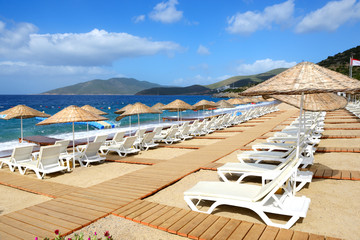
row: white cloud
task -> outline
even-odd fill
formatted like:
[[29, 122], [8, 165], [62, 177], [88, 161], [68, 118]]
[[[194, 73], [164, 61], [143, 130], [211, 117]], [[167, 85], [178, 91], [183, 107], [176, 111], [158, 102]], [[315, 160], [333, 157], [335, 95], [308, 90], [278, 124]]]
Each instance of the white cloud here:
[[250, 64], [243, 64], [239, 65], [236, 69], [239, 75], [249, 75], [261, 73], [274, 69], [279, 68], [288, 68], [293, 66], [296, 65], [296, 62], [288, 62], [284, 60], [273, 60], [268, 58], [266, 59], [260, 60], [256, 60], [254, 63]]
[[164, 23], [173, 23], [179, 21], [183, 16], [183, 12], [176, 9], [176, 5], [178, 4], [178, 0], [170, 0], [163, 2], [157, 4], [149, 15], [150, 19]]
[[353, 20], [360, 20], [360, 2], [356, 2], [356, 0], [343, 0], [341, 1], [333, 1], [329, 2], [323, 7], [312, 12], [305, 16], [302, 20], [296, 27], [295, 31], [298, 33], [304, 33], [318, 31], [334, 31], [340, 27], [340, 26], [348, 21]]
[[36, 28], [34, 25], [26, 23], [17, 25], [14, 29], [7, 30], [2, 22], [2, 28], [0, 25], [0, 60], [6, 60], [28, 62], [46, 65], [60, 65], [87, 66], [110, 65], [113, 61], [124, 58], [154, 55], [161, 53], [165, 53], [171, 56], [173, 52], [181, 49], [180, 45], [176, 43], [168, 41], [153, 41], [149, 39], [136, 36], [126, 33], [106, 32], [108, 31], [95, 29], [86, 33], [68, 33], [46, 34], [35, 34]]
[[210, 55], [210, 51], [205, 46], [201, 45], [200, 44], [197, 50], [197, 53], [201, 55]]
[[258, 12], [248, 11], [244, 13], [238, 13], [235, 15], [228, 18], [228, 23], [227, 32], [234, 34], [240, 34], [247, 35], [252, 33], [258, 30], [267, 29], [271, 28], [273, 23], [281, 25], [287, 25], [293, 16], [294, 8], [294, 4], [293, 0], [289, 0], [280, 4], [276, 4], [265, 8], [263, 12]]
[[142, 22], [145, 21], [145, 17], [146, 19], [145, 15], [141, 15], [133, 17], [133, 22], [136, 23]]
[[194, 71], [199, 70], [208, 70], [209, 68], [208, 64], [204, 63], [201, 63], [201, 64], [190, 66], [189, 69]]

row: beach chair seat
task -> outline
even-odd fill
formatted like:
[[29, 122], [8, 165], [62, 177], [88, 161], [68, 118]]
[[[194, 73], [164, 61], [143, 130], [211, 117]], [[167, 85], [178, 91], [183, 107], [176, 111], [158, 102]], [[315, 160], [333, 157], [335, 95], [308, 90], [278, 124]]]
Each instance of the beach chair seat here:
[[27, 146], [23, 146], [15, 147], [12, 152], [12, 155], [9, 157], [4, 158], [0, 158], [0, 169], [2, 168], [4, 164], [8, 165], [9, 169], [13, 172], [15, 171], [16, 167], [18, 167], [20, 172], [24, 172], [23, 171], [19, 165], [20, 163], [24, 162], [28, 162], [32, 161], [32, 157], [33, 145], [29, 145]]
[[[97, 135], [94, 140], [93, 142], [101, 142], [101, 144], [104, 144], [107, 139], [107, 134], [103, 135]], [[86, 149], [88, 144], [84, 144], [82, 145], [78, 145], [76, 148], [78, 152], [82, 152]]]
[[[291, 176], [296, 173], [300, 161], [291, 161], [281, 172], [278, 176], [269, 182], [262, 186], [252, 184], [228, 182], [217, 182], [203, 181], [199, 182], [192, 188], [184, 192], [184, 199], [188, 205], [193, 211], [202, 212], [210, 214], [220, 205], [228, 205], [236, 207], [248, 208], [258, 214], [265, 223], [270, 226], [279, 227], [288, 229], [301, 217], [305, 218], [310, 204], [310, 199], [303, 196], [295, 196], [293, 192], [293, 181], [291, 181]], [[279, 215], [289, 216], [291, 218], [284, 224], [273, 222], [266, 213], [278, 214]], [[211, 205], [207, 211], [202, 211], [199, 207], [199, 202], [209, 202]], [[280, 194], [275, 193], [282, 187], [283, 192]]]
[[177, 128], [175, 128], [171, 129], [168, 133], [161, 141], [166, 143], [164, 144], [173, 144], [174, 142], [178, 142], [182, 140], [176, 136], [176, 134], [178, 130]]
[[[296, 152], [294, 151], [288, 159], [278, 165], [262, 163], [235, 163], [229, 162], [218, 168], [217, 171], [220, 178], [225, 182], [230, 182], [228, 175], [232, 178], [236, 177], [235, 183], [241, 183], [246, 177], [251, 176], [256, 176], [261, 177], [263, 186], [268, 180], [274, 179], [278, 174], [280, 174], [282, 169], [294, 159]], [[313, 172], [309, 171], [297, 171], [294, 181], [298, 184], [295, 190], [298, 191], [307, 183], [312, 182]]]
[[119, 131], [117, 132], [116, 132], [111, 140], [106, 140], [104, 143], [104, 145], [108, 145], [120, 143], [124, 141], [125, 132], [123, 131]]
[[140, 150], [141, 149], [136, 149], [134, 146], [135, 141], [137, 137], [135, 136], [131, 136], [133, 137], [127, 137], [123, 143], [118, 144], [110, 145], [106, 151], [106, 154], [113, 151], [113, 152], [117, 152], [119, 156], [124, 157], [128, 154], [135, 154], [139, 152]]
[[98, 153], [100, 148], [103, 143], [101, 142], [92, 142], [88, 144], [85, 149], [82, 153], [81, 156], [78, 157], [78, 161], [79, 161], [81, 166], [83, 166], [88, 167], [90, 163], [99, 162], [103, 162], [106, 158], [99, 155], [99, 153]]
[[41, 147], [38, 159], [34, 161], [29, 161], [23, 162], [19, 164], [19, 167], [24, 168], [23, 172], [19, 171], [22, 175], [26, 174], [27, 170], [31, 170], [35, 172], [36, 176], [40, 179], [43, 179], [46, 174], [47, 174], [64, 171], [68, 168], [63, 164], [62, 160], [59, 159], [61, 146], [59, 145], [51, 145], [53, 146], [49, 146]]
[[176, 133], [176, 137], [180, 138], [183, 141], [190, 139], [191, 139], [194, 137], [190, 135], [190, 128], [192, 128], [188, 125], [183, 128], [183, 129]]
[[153, 148], [158, 146], [160, 144], [155, 143], [154, 140], [155, 132], [149, 132], [151, 133], [146, 133], [140, 144], [140, 149], [143, 150], [147, 151], [149, 148]]

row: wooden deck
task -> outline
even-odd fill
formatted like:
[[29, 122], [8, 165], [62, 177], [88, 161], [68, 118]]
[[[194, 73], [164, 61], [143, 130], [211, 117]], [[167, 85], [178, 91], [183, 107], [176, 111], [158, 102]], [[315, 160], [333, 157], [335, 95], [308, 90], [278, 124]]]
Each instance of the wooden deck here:
[[[63, 235], [67, 235], [93, 222], [110, 214], [121, 216], [143, 224], [176, 234], [195, 239], [333, 239], [327, 237], [289, 230], [284, 230], [263, 225], [205, 214], [140, 200], [153, 194], [192, 173], [200, 169], [215, 168], [218, 163], [214, 162], [231, 153], [275, 128], [279, 124], [298, 114], [297, 110], [289, 110], [270, 114], [250, 124], [241, 132], [227, 137], [216, 143], [199, 147], [194, 151], [185, 154], [165, 161], [132, 157], [120, 158], [110, 157], [108, 161], [115, 161], [150, 165], [144, 168], [87, 188], [78, 188], [56, 183], [52, 183], [42, 180], [25, 178], [15, 173], [0, 172], [0, 184], [51, 197], [55, 199], [4, 215], [0, 217], [0, 239], [34, 239], [35, 236], [43, 238], [47, 236], [52, 237], [54, 229], [59, 229]], [[328, 173], [323, 173], [322, 176], [328, 176]]]

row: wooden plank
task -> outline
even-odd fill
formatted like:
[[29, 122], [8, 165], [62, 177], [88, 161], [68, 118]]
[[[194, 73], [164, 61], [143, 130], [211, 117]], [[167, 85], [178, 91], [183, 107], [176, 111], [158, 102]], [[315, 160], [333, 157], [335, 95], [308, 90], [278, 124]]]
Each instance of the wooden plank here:
[[[18, 239], [35, 239], [36, 235], [33, 234], [23, 230], [24, 229], [20, 229], [13, 226], [11, 224], [9, 225], [3, 222], [1, 222], [0, 225], [0, 232], [6, 234], [14, 235], [18, 237]], [[0, 238], [1, 239], [7, 239], [5, 238]], [[2, 236], [1, 234], [0, 236]]]
[[168, 232], [176, 234], [178, 231], [190, 221], [198, 215], [200, 214], [197, 212], [192, 211], [188, 211], [188, 213], [183, 216], [183, 217], [179, 219], [170, 226], [167, 229]]
[[22, 209], [21, 212], [21, 214], [26, 215], [33, 218], [39, 219], [45, 221], [49, 223], [54, 223], [63, 227], [70, 230], [76, 229], [81, 227], [81, 225], [80, 224], [76, 224], [59, 218], [43, 214], [38, 212], [32, 211], [28, 209]]
[[217, 233], [213, 239], [214, 240], [220, 240], [227, 239], [241, 223], [242, 221], [234, 219], [230, 219], [230, 221], [226, 223], [226, 225]]
[[325, 237], [321, 235], [318, 235], [310, 233], [309, 236], [309, 240], [325, 240]]
[[193, 239], [197, 239], [213, 224], [221, 217], [213, 215], [208, 215], [204, 221], [202, 222], [188, 234], [188, 237]]
[[262, 224], [260, 224], [254, 223], [253, 225], [248, 232], [245, 237], [244, 240], [246, 240], [259, 239], [263, 232], [266, 226]]
[[318, 170], [314, 173], [313, 177], [318, 178], [322, 178], [325, 170], [323, 169], [316, 169]]
[[[180, 211], [181, 209], [175, 207], [171, 207], [168, 211], [160, 216], [154, 220], [149, 222], [148, 224], [150, 227], [154, 227], [156, 228], [167, 220], [172, 217]], [[144, 218], [143, 222], [146, 223], [146, 222]]]
[[254, 224], [249, 222], [243, 221], [241, 223], [229, 237], [228, 240], [234, 240], [243, 239], [246, 235], [252, 226]]
[[95, 219], [94, 216], [90, 216], [90, 215], [83, 212], [79, 212], [64, 205], [65, 206], [60, 207], [59, 205], [55, 205], [47, 202], [45, 202], [46, 204], [43, 203], [38, 205], [39, 207], [44, 208], [58, 212], [67, 214], [71, 216], [79, 217], [91, 222], [92, 221]]
[[0, 239], [13, 240], [18, 240], [22, 238], [20, 238], [5, 232], [2, 232], [0, 229]]
[[34, 226], [40, 229], [42, 229], [51, 233], [57, 229], [62, 233], [66, 233], [65, 234], [71, 231], [71, 229], [68, 229], [60, 225], [52, 223], [47, 222], [43, 220], [38, 219], [21, 214], [21, 210], [19, 211], [10, 213], [6, 215], [6, 216], [22, 222], [29, 225]]
[[86, 226], [84, 225], [90, 221], [87, 220], [76, 216], [72, 216], [65, 213], [55, 211], [37, 206], [33, 206], [26, 209], [43, 214], [49, 216], [54, 217], [58, 219], [61, 219], [65, 221], [83, 226]]
[[34, 239], [36, 235], [37, 236], [43, 238], [54, 235], [53, 234], [53, 232], [48, 231], [29, 224], [23, 222], [9, 217], [7, 216], [2, 216], [3, 224], [5, 221], [6, 225], [8, 225], [13, 226], [21, 230], [30, 234], [31, 234], [32, 238], [30, 239]]
[[133, 217], [133, 221], [140, 223], [144, 222], [143, 221], [143, 219], [145, 219], [149, 217], [153, 219], [154, 215], [156, 215], [161, 211], [163, 210], [165, 206], [160, 204], [157, 204], [157, 205], [145, 212], [134, 218]]
[[121, 207], [117, 210], [112, 213], [119, 216], [123, 216], [123, 214], [121, 214], [134, 206], [138, 205], [143, 202], [145, 201], [140, 200], [136, 200], [132, 202], [123, 206], [124, 207]]
[[[159, 204], [158, 207], [160, 208], [157, 211], [146, 217], [144, 217], [141, 219], [139, 219], [141, 224], [148, 225], [152, 222], [164, 215], [172, 209], [175, 207], [173, 207]], [[157, 228], [157, 226], [149, 225], [152, 227]]]
[[75, 206], [77, 206], [88, 209], [93, 210], [94, 210], [105, 213], [109, 213], [112, 209], [107, 208], [98, 206], [91, 203], [81, 202], [77, 201], [74, 199], [70, 200], [72, 199], [59, 198], [55, 198], [54, 201]]
[[331, 178], [332, 176], [332, 170], [330, 169], [325, 169], [323, 176], [323, 178]]
[[259, 239], [260, 240], [274, 240], [276, 237], [280, 229], [275, 227], [267, 226], [266, 227], [261, 236]]
[[351, 176], [350, 171], [346, 170], [342, 170], [342, 179], [345, 180], [351, 180]]
[[142, 207], [136, 211], [135, 211], [131, 213], [124, 217], [127, 219], [132, 220], [136, 217], [141, 215], [145, 213], [158, 205], [157, 203], [152, 202], [148, 202], [148, 204], [147, 205]]
[[104, 208], [104, 209], [108, 209], [111, 211], [118, 208], [119, 206], [119, 204], [109, 204], [106, 202], [101, 201], [101, 199], [91, 199], [83, 197], [79, 197], [75, 195], [69, 194], [68, 195], [64, 195], [60, 198], [64, 199], [75, 200], [79, 202], [80, 203], [88, 203], [92, 204], [96, 206], [100, 206]]
[[150, 203], [146, 201], [143, 201], [139, 203], [140, 204], [135, 205], [128, 209], [120, 213], [117, 214], [122, 217], [127, 218], [128, 215], [144, 207]]
[[286, 229], [280, 229], [280, 230], [276, 238], [276, 240], [288, 240], [292, 238], [294, 232], [292, 230]]
[[341, 175], [342, 171], [338, 170], [333, 170], [331, 178], [334, 179], [341, 179]]
[[219, 217], [214, 224], [213, 224], [198, 238], [201, 239], [212, 239], [226, 224], [231, 219], [223, 217]]
[[359, 181], [360, 179], [360, 171], [351, 171], [351, 180], [355, 180]]
[[309, 233], [302, 232], [298, 231], [294, 231], [294, 233], [292, 239], [293, 240], [308, 240], [309, 236]]
[[189, 213], [189, 211], [184, 209], [182, 209], [179, 211], [174, 215], [166, 220], [158, 226], [158, 229], [162, 230], [167, 231], [169, 227], [175, 223], [184, 216], [188, 213]]
[[196, 217], [193, 218], [189, 221], [181, 228], [177, 231], [177, 234], [181, 236], [187, 237], [189, 233], [203, 221], [205, 220], [208, 215], [203, 213], [199, 213]]

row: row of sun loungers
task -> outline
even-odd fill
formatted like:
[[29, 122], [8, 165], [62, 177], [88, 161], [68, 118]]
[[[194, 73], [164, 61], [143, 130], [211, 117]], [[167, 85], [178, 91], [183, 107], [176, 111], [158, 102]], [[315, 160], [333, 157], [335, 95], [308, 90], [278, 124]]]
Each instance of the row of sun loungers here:
[[[192, 210], [200, 212], [211, 213], [220, 205], [228, 205], [250, 209], [259, 215], [267, 225], [289, 229], [301, 217], [305, 218], [310, 204], [310, 199], [304, 196], [296, 196], [296, 193], [307, 184], [311, 182], [313, 174], [311, 171], [300, 171], [299, 168], [302, 164], [304, 167], [312, 164], [314, 159], [313, 154], [315, 150], [315, 145], [318, 144], [321, 135], [325, 114], [323, 113], [305, 113], [305, 126], [301, 131], [299, 148], [297, 142], [297, 132], [299, 125], [298, 119], [273, 137], [268, 138], [263, 144], [256, 144], [252, 146], [253, 150], [244, 152], [237, 155], [239, 163], [227, 163], [217, 169], [218, 175], [222, 181], [216, 182], [203, 181], [199, 182], [192, 188], [184, 192], [184, 199]], [[269, 218], [268, 213], [287, 216], [290, 218], [284, 223], [275, 222]], [[250, 176], [254, 176], [261, 177], [261, 185], [243, 181]]]
[[69, 140], [63, 140], [55, 142], [54, 146], [41, 147], [39, 152], [33, 153], [33, 146], [24, 146], [15, 148], [11, 156], [7, 158], [0, 159], [0, 168], [7, 164], [12, 172], [17, 168], [21, 174], [26, 174], [27, 170], [31, 170], [35, 172], [38, 178], [42, 179], [47, 174], [62, 171], [70, 171], [77, 161], [81, 167], [86, 167], [95, 162], [102, 162], [107, 158], [100, 155], [99, 152], [105, 155], [114, 152], [123, 158], [129, 154], [135, 154], [142, 150], [147, 150], [158, 146], [160, 141], [166, 144], [171, 144], [193, 138], [195, 136], [202, 136], [213, 132], [260, 116], [277, 110], [274, 106], [261, 107], [253, 108], [241, 115], [233, 114], [226, 114], [210, 120], [205, 120], [201, 122], [197, 120], [192, 123], [186, 122], [180, 126], [176, 125], [172, 125], [169, 129], [163, 130], [162, 127], [157, 127], [151, 132], [146, 133], [146, 129], [139, 129], [134, 136], [125, 137], [125, 132], [117, 132], [111, 140], [107, 140], [108, 135], [100, 135], [96, 136], [94, 141], [84, 145], [80, 145], [76, 147], [76, 151], [68, 152]]

